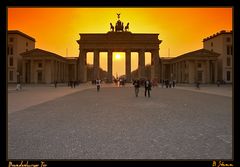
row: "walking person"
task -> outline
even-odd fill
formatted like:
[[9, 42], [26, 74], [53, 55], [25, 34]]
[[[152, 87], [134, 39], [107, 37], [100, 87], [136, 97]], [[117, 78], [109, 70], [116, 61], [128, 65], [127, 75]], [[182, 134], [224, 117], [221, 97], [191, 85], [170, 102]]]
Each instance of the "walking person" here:
[[17, 81], [16, 89], [17, 91], [21, 90], [21, 77], [20, 75]]
[[196, 88], [199, 89], [200, 89], [200, 82], [198, 80], [196, 83]]
[[162, 89], [164, 87], [165, 81], [163, 78], [162, 83]]
[[97, 77], [96, 84], [97, 88], [97, 92], [101, 91], [100, 90], [100, 86], [101, 80], [100, 81]]
[[173, 87], [172, 86], [172, 81], [170, 79], [169, 84], [169, 88]]
[[55, 88], [57, 88], [57, 81], [55, 81], [54, 84]]
[[134, 80], [133, 84], [135, 89], [135, 95], [137, 98], [139, 93], [140, 81], [138, 80]]
[[20, 82], [18, 82], [16, 88], [16, 89], [18, 92], [21, 88]]
[[152, 85], [150, 80], [148, 78], [145, 82], [145, 98], [147, 93], [148, 95], [148, 97], [150, 97], [150, 93]]
[[74, 89], [76, 85], [76, 81], [74, 79], [73, 84]]
[[220, 82], [221, 81], [217, 80], [217, 87], [220, 87]]
[[173, 80], [173, 89], [175, 86], [175, 80]]

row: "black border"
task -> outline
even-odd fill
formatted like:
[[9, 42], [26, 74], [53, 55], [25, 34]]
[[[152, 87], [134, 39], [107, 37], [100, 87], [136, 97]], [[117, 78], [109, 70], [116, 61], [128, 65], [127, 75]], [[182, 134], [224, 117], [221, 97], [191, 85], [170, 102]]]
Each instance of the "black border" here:
[[[239, 107], [237, 101], [239, 98], [238, 90], [239, 91], [238, 85], [240, 85], [240, 78], [236, 76], [240, 70], [239, 61], [239, 57], [240, 55], [238, 47], [240, 35], [239, 32], [240, 29], [239, 24], [239, 6], [236, 1], [232, 0], [203, 0], [199, 1], [189, 0], [178, 0], [174, 1], [170, 0], [149, 0], [145, 1], [129, 0], [96, 0], [92, 1], [86, 0], [85, 1], [69, 0], [60, 1], [54, 0], [49, 0], [45, 1], [41, 0], [20, 0], [10, 1], [11, 0], [3, 2], [4, 6], [0, 9], [1, 13], [1, 25], [3, 25], [4, 29], [1, 29], [1, 53], [1, 78], [6, 78], [6, 47], [7, 41], [2, 41], [6, 39], [7, 25], [7, 7], [29, 7], [33, 6], [38, 7], [106, 7], [175, 7], [226, 7], [226, 6], [234, 8], [234, 20], [233, 24], [234, 28], [233, 30], [234, 40], [234, 78], [233, 91], [234, 129], [234, 149], [233, 147], [234, 154], [233, 161], [224, 161], [226, 165], [226, 163], [231, 163], [235, 166], [238, 166], [239, 162], [239, 153], [237, 149], [239, 145], [238, 142], [239, 140], [237, 135], [238, 131], [237, 125], [239, 113]], [[97, 166], [109, 166], [118, 165], [122, 166], [131, 165], [138, 165], [149, 166], [153, 165], [170, 167], [177, 166], [187, 166], [191, 167], [200, 166], [205, 166], [209, 167], [212, 166], [212, 161], [200, 161], [196, 160], [188, 161], [182, 161], [177, 160], [169, 161], [158, 161], [136, 160], [130, 160], [126, 161], [116, 160], [107, 161], [103, 160], [85, 161], [72, 161], [52, 160], [46, 161], [42, 160], [47, 164], [48, 167], [61, 166], [73, 167], [78, 166], [86, 166], [90, 165]], [[7, 167], [9, 162], [6, 158], [7, 149], [6, 134], [6, 116], [7, 112], [6, 109], [7, 79], [3, 79], [0, 83], [1, 92], [4, 93], [4, 97], [1, 101], [1, 133], [3, 134], [1, 138], [1, 157], [0, 166]], [[29, 164], [40, 164], [40, 161], [29, 161]], [[18, 164], [22, 163], [19, 161], [10, 161]]]

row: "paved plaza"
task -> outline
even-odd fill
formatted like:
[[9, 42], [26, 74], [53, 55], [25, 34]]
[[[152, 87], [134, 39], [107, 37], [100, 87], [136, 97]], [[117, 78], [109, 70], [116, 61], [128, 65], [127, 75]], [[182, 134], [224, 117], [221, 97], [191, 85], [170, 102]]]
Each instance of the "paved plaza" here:
[[144, 98], [144, 89], [140, 88], [140, 95], [137, 99], [134, 95], [134, 89], [131, 84], [124, 87], [116, 87], [113, 85], [104, 85], [98, 93], [94, 85], [88, 84], [83, 84], [75, 88], [71, 88], [64, 85], [60, 85], [56, 89], [52, 85], [42, 86], [26, 86], [20, 91], [16, 91], [14, 87], [9, 87], [8, 92], [8, 159], [15, 159], [127, 159], [222, 159], [232, 159], [233, 148], [232, 135], [232, 90], [230, 86], [226, 86], [216, 87], [216, 85], [208, 86], [202, 86], [199, 90], [191, 86], [182, 85], [175, 88], [171, 88], [153, 87], [150, 98]]

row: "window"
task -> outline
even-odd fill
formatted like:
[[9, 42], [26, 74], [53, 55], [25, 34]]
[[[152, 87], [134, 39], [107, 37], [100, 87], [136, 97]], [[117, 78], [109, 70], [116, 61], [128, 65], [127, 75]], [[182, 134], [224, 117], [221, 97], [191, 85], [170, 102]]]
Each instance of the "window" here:
[[38, 63], [38, 67], [41, 68], [42, 67], [42, 63]]
[[231, 64], [231, 62], [229, 61], [231, 61], [230, 57], [227, 57], [227, 66], [230, 66]]
[[12, 81], [13, 81], [13, 71], [9, 71], [9, 80]]
[[8, 51], [8, 55], [13, 55], [13, 46], [9, 45], [8, 48], [7, 53]]
[[228, 36], [226, 39], [227, 42], [230, 42], [231, 40], [230, 36], [229, 38]]
[[13, 57], [10, 57], [9, 60], [9, 66], [13, 66]]
[[8, 45], [7, 51], [7, 55], [9, 55], [9, 47]]
[[198, 68], [201, 68], [202, 67], [201, 63], [198, 63]]
[[227, 71], [227, 81], [230, 81], [231, 79], [231, 72], [229, 71]]
[[11, 37], [10, 40], [10, 42], [13, 42], [14, 40], [15, 39]]
[[211, 47], [213, 47], [213, 42], [211, 42]]
[[13, 49], [14, 48], [10, 47], [10, 55], [13, 55]]
[[26, 42], [26, 46], [28, 46], [28, 42]]
[[232, 45], [227, 45], [227, 55], [232, 55]]

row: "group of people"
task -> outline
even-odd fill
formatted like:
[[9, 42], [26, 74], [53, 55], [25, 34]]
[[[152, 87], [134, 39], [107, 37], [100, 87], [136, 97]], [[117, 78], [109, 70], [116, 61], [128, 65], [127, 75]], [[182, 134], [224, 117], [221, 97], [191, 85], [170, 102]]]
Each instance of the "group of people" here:
[[[150, 93], [152, 86], [152, 84], [150, 80], [148, 79], [144, 81], [145, 93], [145, 98], [146, 96], [150, 97]], [[140, 85], [140, 81], [138, 80], [134, 80], [133, 83], [135, 90], [135, 96], [138, 97]]]
[[[79, 82], [77, 81], [69, 81], [68, 83], [68, 87], [75, 88], [78, 84], [79, 86]], [[58, 82], [56, 81], [54, 81], [54, 87], [57, 88]]]
[[77, 84], [78, 86], [79, 82], [75, 81], [69, 81], [68, 84], [68, 86], [72, 87], [70, 88], [75, 88]]
[[164, 84], [166, 88], [174, 88], [176, 85], [176, 81], [174, 80], [170, 80], [166, 79], [168, 80], [162, 80], [162, 87], [164, 87]]
[[[145, 93], [145, 97], [148, 97], [146, 96], [150, 97], [150, 93], [152, 86], [152, 84], [150, 80], [148, 79], [144, 81]], [[135, 96], [138, 97], [139, 91], [140, 85], [141, 87], [140, 80], [137, 79], [133, 81], [133, 83], [135, 90]], [[100, 90], [101, 80], [97, 78], [95, 81], [96, 86], [97, 88], [97, 92], [101, 91]]]
[[114, 82], [118, 87], [123, 86], [125, 85], [126, 81], [126, 79], [122, 78], [116, 78], [113, 80]]

